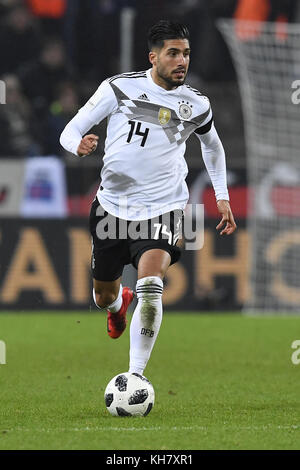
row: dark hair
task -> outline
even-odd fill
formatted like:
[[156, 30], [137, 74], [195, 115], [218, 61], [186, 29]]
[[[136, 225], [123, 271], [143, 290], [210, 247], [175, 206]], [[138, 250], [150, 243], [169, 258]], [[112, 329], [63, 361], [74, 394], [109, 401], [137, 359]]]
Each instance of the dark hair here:
[[173, 39], [189, 39], [189, 32], [187, 27], [183, 24], [178, 23], [167, 20], [160, 20], [149, 29], [148, 34], [148, 46], [150, 51], [154, 47], [162, 48], [164, 44], [164, 40]]

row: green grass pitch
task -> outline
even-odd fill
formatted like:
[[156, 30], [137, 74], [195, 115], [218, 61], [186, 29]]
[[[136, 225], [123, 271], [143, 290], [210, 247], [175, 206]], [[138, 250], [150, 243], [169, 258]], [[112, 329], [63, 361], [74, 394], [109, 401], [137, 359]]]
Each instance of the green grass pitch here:
[[237, 314], [217, 314], [165, 313], [159, 336], [145, 374], [154, 385], [156, 396], [154, 408], [147, 417], [131, 418], [112, 417], [105, 408], [103, 396], [106, 385], [113, 376], [128, 369], [129, 327], [118, 341], [110, 339], [106, 332], [106, 317], [103, 313], [65, 312], [41, 313], [1, 313], [0, 318], [0, 339], [6, 343], [6, 365], [0, 365], [0, 449], [88, 449], [111, 450], [290, 449], [300, 449], [300, 366], [292, 363], [292, 342], [300, 337], [300, 317], [247, 317]]

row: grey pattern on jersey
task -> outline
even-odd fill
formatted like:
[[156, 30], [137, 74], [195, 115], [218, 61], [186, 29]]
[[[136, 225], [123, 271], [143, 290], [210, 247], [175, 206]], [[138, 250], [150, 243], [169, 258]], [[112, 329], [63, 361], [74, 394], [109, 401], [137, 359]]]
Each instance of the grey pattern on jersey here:
[[117, 112], [125, 114], [130, 120], [134, 119], [160, 126], [164, 131], [168, 139], [171, 144], [176, 143], [179, 145], [183, 143], [191, 134], [195, 129], [201, 126], [211, 111], [210, 107], [206, 112], [194, 117], [189, 121], [185, 121], [179, 118], [175, 111], [169, 108], [171, 114], [170, 118], [166, 124], [161, 124], [158, 117], [159, 113], [162, 108], [166, 109], [166, 107], [140, 100], [132, 100], [118, 88], [115, 84], [111, 82], [110, 85], [112, 88], [118, 102], [118, 110]]

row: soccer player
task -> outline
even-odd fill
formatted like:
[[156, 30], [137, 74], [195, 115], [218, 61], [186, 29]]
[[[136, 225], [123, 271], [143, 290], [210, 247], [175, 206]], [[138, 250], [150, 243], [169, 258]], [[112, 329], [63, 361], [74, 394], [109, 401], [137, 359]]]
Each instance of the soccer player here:
[[[179, 260], [178, 230], [183, 220], [183, 212], [188, 200], [188, 190], [185, 181], [188, 169], [184, 157], [186, 140], [193, 133], [200, 139], [202, 151], [202, 156], [215, 191], [217, 207], [221, 215], [221, 220], [217, 227], [221, 235], [234, 233], [236, 226], [230, 206], [226, 180], [226, 167], [224, 150], [215, 128], [209, 100], [198, 91], [185, 84], [190, 58], [189, 32], [187, 26], [162, 19], [150, 29], [148, 34], [149, 58], [152, 67], [146, 71], [123, 73], [103, 81], [95, 93], [67, 125], [61, 135], [60, 142], [65, 149], [80, 157], [91, 154], [97, 148], [98, 136], [87, 132], [107, 117], [107, 133], [100, 186], [90, 212], [90, 229], [93, 241], [92, 264], [94, 302], [100, 308], [106, 308], [108, 313], [108, 335], [113, 338], [120, 337], [126, 326], [126, 311], [134, 296], [133, 291], [127, 287], [122, 287], [121, 278], [124, 266], [131, 263], [137, 270], [138, 278], [136, 286], [137, 302], [130, 325], [130, 356], [129, 371], [142, 375], [149, 359], [161, 325], [163, 281], [169, 266]], [[148, 237], [138, 238], [129, 234], [135, 224], [146, 220], [149, 225]], [[116, 232], [108, 229], [108, 238], [103, 237], [103, 227], [109, 218], [115, 222]], [[128, 230], [126, 237], [120, 236], [121, 226], [125, 221]]]

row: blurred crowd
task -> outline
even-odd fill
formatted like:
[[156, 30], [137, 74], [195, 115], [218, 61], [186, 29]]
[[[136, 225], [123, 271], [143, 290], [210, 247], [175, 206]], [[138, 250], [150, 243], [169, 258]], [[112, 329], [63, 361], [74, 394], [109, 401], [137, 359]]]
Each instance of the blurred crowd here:
[[134, 70], [143, 70], [149, 67], [146, 40], [147, 28], [159, 19], [168, 18], [186, 23], [190, 30], [193, 54], [190, 71], [190, 76], [195, 86], [201, 86], [201, 82], [218, 82], [235, 80], [235, 72], [226, 46], [215, 24], [216, 19], [221, 17], [300, 22], [299, 0], [101, 0], [0, 0], [0, 79], [6, 84], [6, 105], [0, 105], [0, 156], [11, 156], [20, 157], [40, 155], [64, 155], [59, 142], [59, 136], [65, 125], [94, 91], [102, 80], [120, 72], [120, 13], [123, 7], [135, 8], [134, 51]]

